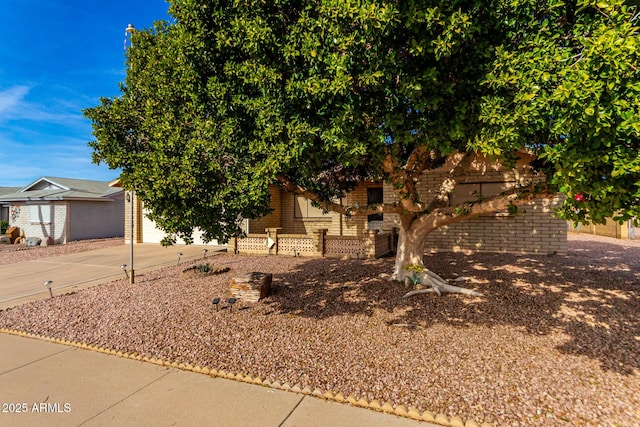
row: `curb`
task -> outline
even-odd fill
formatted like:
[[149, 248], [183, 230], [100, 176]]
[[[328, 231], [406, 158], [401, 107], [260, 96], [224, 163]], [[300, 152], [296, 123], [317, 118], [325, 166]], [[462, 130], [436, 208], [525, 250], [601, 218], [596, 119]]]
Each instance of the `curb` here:
[[415, 408], [407, 408], [402, 405], [394, 406], [387, 402], [382, 403], [377, 400], [368, 401], [363, 398], [358, 399], [353, 395], [344, 396], [341, 392], [325, 391], [314, 389], [298, 384], [292, 386], [289, 382], [271, 381], [250, 375], [211, 368], [160, 359], [141, 355], [135, 352], [131, 353], [95, 345], [44, 336], [32, 333], [0, 327], [0, 333], [41, 340], [120, 357], [207, 375], [271, 388], [315, 397], [321, 399], [349, 405], [419, 421], [424, 421], [448, 427], [494, 427], [489, 423], [478, 424], [473, 420], [464, 420], [457, 415], [450, 418], [443, 414], [426, 411], [421, 412]]

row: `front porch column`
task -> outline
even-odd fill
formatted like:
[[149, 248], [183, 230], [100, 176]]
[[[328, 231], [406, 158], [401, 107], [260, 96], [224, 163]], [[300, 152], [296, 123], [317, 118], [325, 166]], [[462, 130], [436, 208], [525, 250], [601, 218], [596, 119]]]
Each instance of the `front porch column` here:
[[[275, 228], [266, 228], [265, 231], [267, 235], [267, 247], [269, 255], [278, 255], [278, 235], [283, 228], [277, 227]], [[273, 246], [269, 247], [269, 239], [273, 240]]]

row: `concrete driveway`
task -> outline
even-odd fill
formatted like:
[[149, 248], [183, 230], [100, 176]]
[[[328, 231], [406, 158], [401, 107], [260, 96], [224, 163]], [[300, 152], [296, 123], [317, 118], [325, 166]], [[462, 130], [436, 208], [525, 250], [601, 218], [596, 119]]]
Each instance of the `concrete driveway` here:
[[[125, 277], [120, 265], [129, 263], [129, 245], [119, 246], [72, 254], [0, 266], [0, 309], [4, 309], [35, 300], [49, 297], [49, 291], [43, 285], [44, 281], [53, 280], [52, 287], [54, 295], [78, 290]], [[223, 246], [216, 247], [208, 246], [178, 245], [167, 247], [155, 244], [134, 244], [134, 265], [136, 276], [157, 268], [177, 263], [178, 257], [177, 253], [182, 252], [181, 263], [192, 263], [195, 259], [203, 259], [203, 249], [208, 249], [207, 257], [214, 256], [216, 251], [223, 251], [227, 248]]]

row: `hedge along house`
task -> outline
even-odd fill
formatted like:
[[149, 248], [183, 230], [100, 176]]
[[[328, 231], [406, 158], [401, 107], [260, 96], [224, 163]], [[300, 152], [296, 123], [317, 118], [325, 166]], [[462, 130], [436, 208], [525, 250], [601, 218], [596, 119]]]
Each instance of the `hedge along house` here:
[[[392, 251], [399, 226], [399, 216], [395, 214], [382, 214], [347, 217], [333, 212], [324, 213], [305, 198], [286, 192], [276, 186], [271, 186], [272, 213], [260, 219], [248, 221], [246, 238], [238, 239], [232, 244], [237, 252], [323, 256], [377, 257]], [[564, 196], [559, 195], [554, 198], [537, 200], [521, 206], [515, 215], [505, 211], [483, 215], [435, 230], [429, 235], [425, 244], [425, 251], [500, 252], [518, 253], [563, 254], [567, 251], [567, 222], [553, 217], [553, 209], [561, 205]], [[527, 164], [531, 159], [523, 156], [514, 169], [508, 169], [479, 156], [474, 163], [474, 168], [449, 196], [449, 202], [451, 206], [468, 201], [477, 200], [478, 196], [489, 197], [530, 181], [539, 181], [545, 179], [543, 175], [536, 174]], [[391, 185], [378, 182], [363, 182], [339, 203], [346, 205], [363, 205], [382, 202], [392, 203], [397, 200]], [[419, 191], [424, 200], [429, 200], [448, 171], [445, 164], [442, 168], [425, 172], [418, 183]]]
[[108, 183], [99, 181], [49, 177], [44, 177], [10, 194], [0, 194], [0, 204], [8, 206], [9, 226], [18, 226], [22, 236], [40, 238], [44, 244], [61, 244], [76, 240], [124, 236], [124, 194], [121, 188], [110, 187]]

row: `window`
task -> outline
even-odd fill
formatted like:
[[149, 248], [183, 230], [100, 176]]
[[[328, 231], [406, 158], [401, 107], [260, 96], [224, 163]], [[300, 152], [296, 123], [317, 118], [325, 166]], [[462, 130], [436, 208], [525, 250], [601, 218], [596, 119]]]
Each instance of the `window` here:
[[29, 219], [31, 223], [47, 224], [51, 223], [51, 205], [29, 205]]
[[[516, 181], [506, 181], [504, 182], [496, 182], [468, 183], [460, 184], [455, 188], [454, 192], [449, 195], [449, 206], [455, 206], [461, 204], [475, 202], [482, 198], [486, 198], [495, 196], [512, 188], [516, 185]], [[485, 214], [490, 216], [495, 214]]]
[[[383, 187], [376, 187], [372, 188], [367, 188], [367, 204], [369, 205], [374, 204], [378, 204], [383, 203]], [[383, 220], [383, 213], [378, 213], [376, 214], [368, 215], [367, 220], [368, 222], [381, 221]]]
[[300, 196], [294, 195], [294, 218], [298, 218], [302, 219], [307, 218], [325, 218], [328, 214], [323, 213], [322, 209], [312, 206], [311, 201], [308, 199]]

